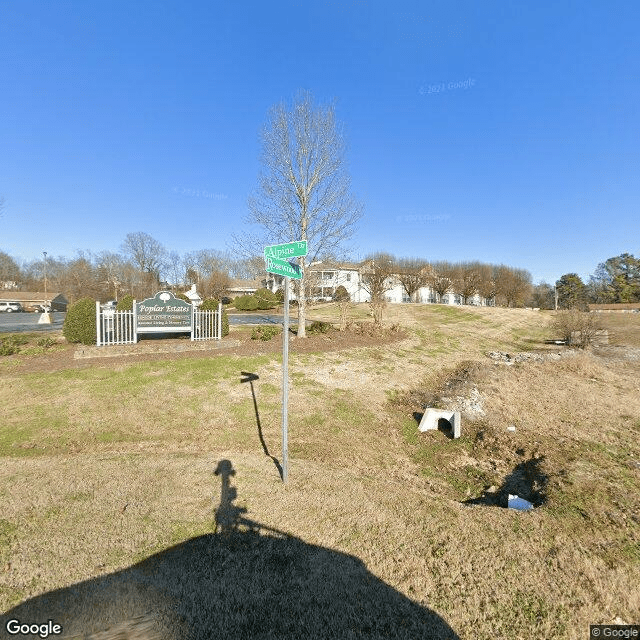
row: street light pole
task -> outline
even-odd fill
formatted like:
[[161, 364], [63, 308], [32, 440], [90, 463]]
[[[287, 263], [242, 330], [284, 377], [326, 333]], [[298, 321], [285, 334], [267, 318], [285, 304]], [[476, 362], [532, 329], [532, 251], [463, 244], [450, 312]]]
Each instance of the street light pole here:
[[43, 250], [44, 262], [44, 291], [43, 312], [41, 316], [38, 321], [39, 324], [51, 324], [51, 318], [48, 312], [47, 295], [47, 252]]
[[45, 300], [44, 298], [43, 304], [46, 310], [47, 304], [47, 262], [46, 260], [47, 256], [47, 252], [43, 250], [44, 262], [44, 294]]

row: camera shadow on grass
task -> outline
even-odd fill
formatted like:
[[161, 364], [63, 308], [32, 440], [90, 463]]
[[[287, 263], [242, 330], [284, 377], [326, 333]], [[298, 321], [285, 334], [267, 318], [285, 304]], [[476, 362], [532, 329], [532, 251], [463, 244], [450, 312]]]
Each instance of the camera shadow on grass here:
[[308, 543], [298, 538], [248, 519], [245, 510], [233, 505], [237, 492], [230, 482], [235, 473], [230, 460], [220, 460], [215, 472], [221, 481], [220, 503], [215, 514], [215, 533], [195, 537], [149, 557], [125, 569], [31, 598], [0, 617], [2, 634], [9, 618], [31, 623], [52, 620], [63, 627], [62, 637], [97, 640], [203, 640], [213, 638], [307, 638], [438, 639], [457, 640], [458, 636], [438, 614], [406, 597], [370, 573], [362, 561], [351, 555]]

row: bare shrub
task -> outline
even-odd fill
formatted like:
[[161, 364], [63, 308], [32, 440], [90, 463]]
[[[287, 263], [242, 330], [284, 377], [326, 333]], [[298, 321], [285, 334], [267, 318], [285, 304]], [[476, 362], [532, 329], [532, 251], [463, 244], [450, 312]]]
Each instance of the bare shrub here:
[[568, 344], [583, 349], [589, 346], [594, 340], [596, 336], [602, 329], [599, 319], [595, 315], [590, 313], [574, 309], [558, 312], [552, 322], [552, 329]]

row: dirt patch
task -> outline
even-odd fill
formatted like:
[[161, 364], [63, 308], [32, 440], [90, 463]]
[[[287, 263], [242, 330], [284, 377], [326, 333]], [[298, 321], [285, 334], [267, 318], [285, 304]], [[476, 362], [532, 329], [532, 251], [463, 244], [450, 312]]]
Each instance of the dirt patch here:
[[[231, 331], [229, 336], [220, 341], [202, 343], [179, 339], [144, 340], [137, 344], [99, 347], [63, 343], [54, 351], [38, 355], [3, 356], [4, 371], [13, 373], [34, 372], [44, 372], [100, 366], [121, 366], [129, 363], [173, 359], [196, 358], [236, 355], [249, 356], [282, 353], [282, 339], [278, 336], [269, 341], [252, 340], [248, 331]], [[392, 331], [384, 329], [371, 333], [362, 333], [358, 327], [352, 331], [342, 331], [333, 330], [326, 334], [312, 335], [300, 339], [292, 333], [290, 337], [289, 350], [291, 354], [332, 352], [362, 347], [389, 345], [406, 339], [407, 335], [404, 331]]]

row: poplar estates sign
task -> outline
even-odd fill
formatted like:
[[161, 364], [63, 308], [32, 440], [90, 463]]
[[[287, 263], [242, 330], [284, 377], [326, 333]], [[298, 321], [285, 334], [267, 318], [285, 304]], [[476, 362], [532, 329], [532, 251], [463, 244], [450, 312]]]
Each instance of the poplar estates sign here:
[[156, 294], [153, 298], [149, 298], [136, 304], [137, 320], [137, 332], [186, 332], [192, 330], [192, 305], [174, 296], [169, 292], [164, 291]]

